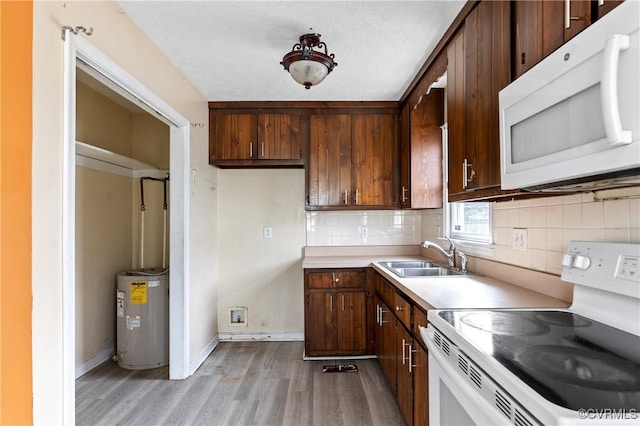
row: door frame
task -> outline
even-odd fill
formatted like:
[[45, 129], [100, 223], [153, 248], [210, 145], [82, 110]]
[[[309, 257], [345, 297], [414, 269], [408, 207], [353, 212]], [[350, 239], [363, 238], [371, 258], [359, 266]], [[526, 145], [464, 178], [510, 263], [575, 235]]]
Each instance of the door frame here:
[[168, 125], [170, 129], [170, 197], [172, 204], [170, 219], [170, 246], [169, 257], [171, 292], [169, 304], [169, 379], [183, 379], [189, 376], [189, 258], [190, 236], [190, 192], [189, 188], [190, 156], [190, 124], [188, 120], [116, 63], [86, 40], [66, 29], [64, 47], [64, 94], [63, 141], [62, 270], [62, 292], [63, 384], [62, 391], [64, 424], [75, 424], [75, 216], [75, 191], [76, 91], [76, 68], [78, 60], [87, 65], [99, 76], [99, 80]]

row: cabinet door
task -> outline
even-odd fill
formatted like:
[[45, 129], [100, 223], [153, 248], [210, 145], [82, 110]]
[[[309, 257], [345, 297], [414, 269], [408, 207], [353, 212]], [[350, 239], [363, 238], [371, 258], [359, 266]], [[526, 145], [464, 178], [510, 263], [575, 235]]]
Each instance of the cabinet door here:
[[413, 391], [414, 389], [413, 399], [414, 403], [413, 412], [413, 420], [415, 425], [425, 425], [429, 423], [429, 403], [428, 368], [428, 353], [423, 347], [414, 340], [414, 344], [412, 357]]
[[339, 352], [358, 353], [366, 353], [367, 346], [366, 333], [366, 294], [363, 290], [356, 292], [342, 292], [336, 294], [337, 326], [337, 348]]
[[393, 178], [396, 154], [395, 147], [396, 117], [392, 114], [354, 114], [352, 118], [352, 137], [353, 193], [352, 204], [366, 206], [394, 206], [394, 193]]
[[258, 114], [258, 136], [259, 146], [255, 147], [258, 159], [301, 159], [301, 116], [297, 114]]
[[236, 114], [218, 113], [210, 112], [210, 123], [212, 123], [210, 130], [210, 154], [213, 160], [244, 159], [250, 159], [255, 157], [257, 150], [257, 119], [256, 114]]
[[447, 94], [448, 134], [448, 187], [449, 193], [463, 192], [462, 173], [462, 167], [464, 158], [465, 146], [465, 72], [464, 49], [464, 31], [459, 30], [447, 47]]
[[405, 328], [400, 324], [398, 324], [397, 331], [396, 355], [397, 363], [397, 402], [405, 420], [408, 426], [414, 424], [413, 419], [413, 400], [414, 394], [413, 390], [412, 367], [412, 352], [413, 340]]
[[589, 26], [591, 23], [591, 0], [569, 0], [566, 9], [565, 7], [564, 14], [565, 22], [563, 23], [564, 29], [564, 42], [566, 42]]
[[310, 136], [309, 159], [307, 167], [308, 186], [307, 205], [312, 206], [343, 206], [351, 204], [351, 114], [327, 114], [325, 115], [311, 115], [310, 120]]
[[597, 3], [597, 18], [599, 19], [600, 18], [612, 10], [624, 1], [625, 0], [599, 0]]
[[328, 352], [337, 350], [336, 303], [336, 298], [334, 292], [314, 291], [309, 291], [306, 299], [305, 320], [305, 350], [307, 355], [312, 356]]
[[[424, 95], [422, 101], [411, 111], [410, 120], [410, 175], [411, 179], [409, 195], [411, 208], [442, 208], [442, 134], [441, 127], [444, 121], [444, 89], [432, 89], [428, 95]], [[400, 197], [405, 197], [403, 192]]]
[[376, 353], [383, 373], [386, 378], [393, 393], [396, 394], [396, 320], [389, 308], [378, 298], [376, 298], [376, 304], [378, 307], [378, 320], [375, 329]]
[[[565, 40], [565, 1], [523, 0], [513, 2], [514, 35], [513, 60], [513, 79], [517, 78], [563, 44]], [[577, 22], [573, 29], [577, 29]]]
[[410, 177], [411, 171], [410, 163], [411, 161], [411, 148], [410, 113], [410, 107], [409, 102], [406, 102], [400, 113], [398, 122], [399, 124], [399, 163], [400, 185], [400, 194], [399, 192], [400, 206], [403, 208], [411, 208], [412, 206]]
[[466, 17], [462, 34], [457, 36], [448, 50], [449, 65], [448, 94], [447, 102], [449, 109], [449, 201], [458, 201], [478, 197], [477, 193], [469, 192], [484, 189], [499, 193], [500, 177], [500, 154], [498, 92], [509, 83], [510, 39], [509, 35], [510, 13], [510, 2], [482, 1]]

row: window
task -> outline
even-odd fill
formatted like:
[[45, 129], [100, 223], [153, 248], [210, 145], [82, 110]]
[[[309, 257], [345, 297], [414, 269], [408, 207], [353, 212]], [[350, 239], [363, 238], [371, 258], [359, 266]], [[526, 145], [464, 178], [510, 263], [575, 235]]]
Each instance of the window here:
[[484, 243], [492, 243], [492, 203], [468, 202], [460, 202], [458, 203], [449, 203], [450, 223], [450, 237], [454, 239], [473, 241]]

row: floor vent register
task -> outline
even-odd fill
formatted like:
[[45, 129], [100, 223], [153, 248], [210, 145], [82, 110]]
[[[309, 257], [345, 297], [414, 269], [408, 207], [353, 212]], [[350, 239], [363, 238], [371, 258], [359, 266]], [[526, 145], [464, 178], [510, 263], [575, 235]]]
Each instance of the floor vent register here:
[[324, 365], [323, 368], [323, 373], [336, 373], [349, 372], [353, 372], [357, 373], [358, 369], [356, 364], [341, 364], [337, 365]]

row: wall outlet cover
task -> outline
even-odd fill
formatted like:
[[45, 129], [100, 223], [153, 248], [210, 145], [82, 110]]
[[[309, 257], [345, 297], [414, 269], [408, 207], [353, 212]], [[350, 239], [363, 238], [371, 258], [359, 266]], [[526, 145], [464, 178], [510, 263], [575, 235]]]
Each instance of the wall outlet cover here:
[[528, 251], [528, 230], [525, 228], [514, 228], [513, 230], [512, 245], [513, 249], [519, 251]]

